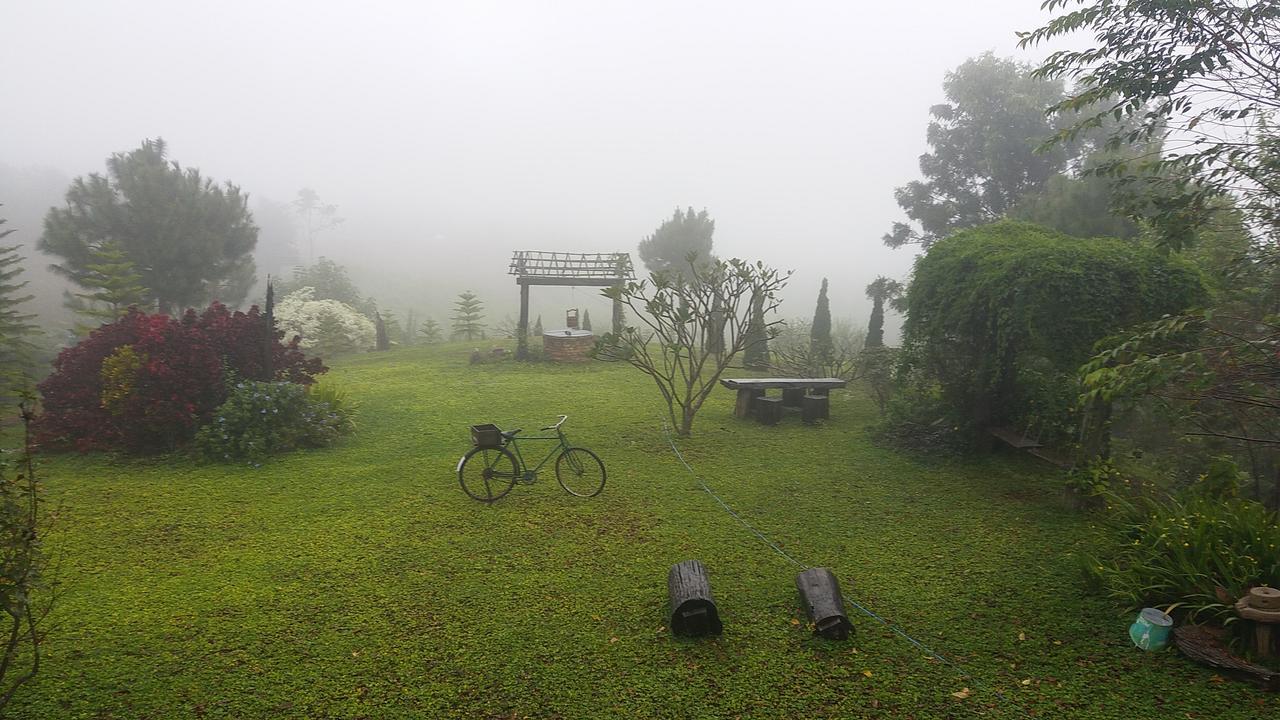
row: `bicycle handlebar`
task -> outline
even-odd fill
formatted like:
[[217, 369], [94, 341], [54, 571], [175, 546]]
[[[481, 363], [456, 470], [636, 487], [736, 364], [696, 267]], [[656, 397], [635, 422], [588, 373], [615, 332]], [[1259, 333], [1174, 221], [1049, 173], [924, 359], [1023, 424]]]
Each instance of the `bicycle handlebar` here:
[[547, 426], [540, 429], [540, 431], [558, 430], [561, 425], [567, 420], [567, 415], [559, 415], [559, 421], [555, 424], [551, 426]]

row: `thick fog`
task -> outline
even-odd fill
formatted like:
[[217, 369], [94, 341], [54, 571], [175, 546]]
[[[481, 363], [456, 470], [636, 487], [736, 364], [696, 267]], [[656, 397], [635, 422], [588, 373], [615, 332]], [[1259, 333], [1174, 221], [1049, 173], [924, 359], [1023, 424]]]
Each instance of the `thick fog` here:
[[[809, 317], [822, 276], [830, 277], [832, 313], [864, 325], [870, 307], [862, 288], [878, 275], [905, 277], [914, 253], [882, 247], [880, 237], [900, 215], [892, 189], [916, 177], [930, 106], [942, 101], [943, 73], [983, 51], [1035, 61], [1016, 47], [1015, 30], [1033, 28], [1045, 19], [1037, 0], [968, 3], [934, 0], [900, 4], [717, 2], [225, 2], [89, 1], [5, 3], [0, 9], [3, 121], [0, 148], [0, 212], [32, 255], [41, 216], [74, 176], [103, 171], [108, 154], [135, 149], [144, 138], [164, 137], [173, 159], [240, 186], [260, 202], [288, 203], [305, 186], [337, 205], [344, 224], [316, 235], [314, 252], [347, 264], [364, 291], [401, 313], [410, 308], [443, 321], [455, 293], [472, 288], [487, 302], [491, 322], [517, 311], [517, 287], [505, 273], [511, 250], [630, 251], [678, 207], [706, 208], [716, 221], [715, 252], [796, 270], [785, 296], [784, 317]], [[589, 289], [536, 288], [534, 312], [553, 315], [574, 303], [605, 319], [609, 308]]]

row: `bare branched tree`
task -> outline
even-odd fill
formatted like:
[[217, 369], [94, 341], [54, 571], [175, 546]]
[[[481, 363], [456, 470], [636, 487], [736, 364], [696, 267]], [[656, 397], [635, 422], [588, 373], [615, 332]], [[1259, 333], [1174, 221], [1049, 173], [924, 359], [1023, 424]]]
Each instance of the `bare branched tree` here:
[[[766, 316], [779, 306], [778, 294], [790, 276], [757, 262], [753, 264], [737, 259], [699, 264], [691, 254], [689, 275], [661, 272], [652, 273], [649, 279], [603, 290], [602, 294], [630, 308], [629, 317], [638, 320], [641, 327], [627, 326], [621, 332], [607, 334], [597, 343], [596, 354], [600, 359], [626, 361], [652, 378], [665, 401], [671, 421], [680, 436], [689, 436], [695, 416], [733, 359], [752, 342], [753, 302], [761, 304]], [[773, 335], [781, 321], [765, 322], [764, 332]]]

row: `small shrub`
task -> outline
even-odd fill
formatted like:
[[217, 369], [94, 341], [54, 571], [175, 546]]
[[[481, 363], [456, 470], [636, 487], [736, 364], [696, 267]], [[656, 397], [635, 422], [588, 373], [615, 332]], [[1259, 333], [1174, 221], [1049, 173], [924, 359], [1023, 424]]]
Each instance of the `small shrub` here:
[[215, 461], [260, 461], [268, 455], [298, 448], [327, 446], [352, 430], [351, 411], [342, 393], [334, 388], [310, 394], [302, 385], [285, 382], [240, 381], [232, 387], [225, 402], [219, 406], [208, 424], [196, 434], [195, 445], [204, 458]]
[[1178, 604], [1192, 616], [1230, 616], [1231, 604], [1254, 586], [1280, 584], [1280, 527], [1276, 513], [1257, 502], [1219, 494], [1227, 485], [1211, 471], [1202, 477], [1202, 481], [1175, 496], [1142, 495], [1135, 499], [1115, 490], [1103, 493], [1110, 514], [1103, 528], [1106, 550], [1095, 556], [1086, 570], [1106, 595], [1130, 608]]

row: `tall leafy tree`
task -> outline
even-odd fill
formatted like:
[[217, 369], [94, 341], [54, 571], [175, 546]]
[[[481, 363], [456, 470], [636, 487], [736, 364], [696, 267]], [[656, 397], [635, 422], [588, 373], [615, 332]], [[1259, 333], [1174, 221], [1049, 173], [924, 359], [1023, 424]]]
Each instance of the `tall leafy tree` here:
[[699, 263], [713, 261], [713, 237], [715, 224], [705, 209], [697, 213], [690, 207], [683, 212], [677, 208], [670, 219], [663, 222], [655, 232], [640, 242], [638, 250], [645, 267], [651, 272], [678, 273], [688, 277], [693, 273], [688, 259], [691, 254], [695, 255]]
[[307, 262], [315, 262], [315, 240], [320, 232], [336, 227], [346, 221], [338, 213], [337, 205], [324, 202], [315, 190], [303, 187], [292, 202], [292, 206], [302, 223], [307, 245]]
[[891, 302], [901, 297], [903, 290], [902, 284], [885, 276], [880, 276], [866, 287], [866, 295], [873, 303], [864, 348], [868, 349], [884, 347], [884, 306], [887, 301]]
[[946, 76], [943, 86], [947, 102], [931, 107], [927, 136], [931, 151], [920, 157], [920, 168], [925, 180], [910, 182], [894, 191], [896, 199], [912, 223], [897, 222], [883, 239], [891, 248], [917, 242], [925, 247], [956, 230], [990, 222], [1007, 214], [1019, 201], [1065, 169], [1071, 152], [1065, 145], [1044, 152], [1036, 152], [1042, 142], [1056, 130], [1045, 117], [1045, 109], [1063, 99], [1062, 81], [1032, 76], [1032, 68], [987, 53], [967, 61]]
[[40, 249], [63, 260], [53, 267], [75, 282], [93, 261], [92, 251], [107, 241], [117, 241], [139, 273], [160, 311], [167, 314], [217, 298], [233, 305], [242, 301], [252, 282], [254, 267], [252, 255], [258, 232], [247, 206], [247, 197], [232, 183], [218, 185], [193, 168], [185, 168], [166, 158], [167, 149], [163, 139], [145, 140], [140, 148], [108, 158], [106, 175], [94, 173], [74, 180], [67, 192], [65, 207], [52, 207], [46, 215]]
[[284, 296], [304, 287], [310, 287], [314, 289], [313, 298], [317, 300], [335, 300], [350, 306], [371, 317], [377, 309], [376, 304], [371, 297], [365, 297], [350, 278], [345, 267], [325, 257], [321, 258], [311, 265], [294, 268], [291, 279], [279, 282], [279, 292]]
[[469, 290], [459, 294], [458, 299], [454, 303], [455, 309], [452, 318], [452, 330], [455, 338], [471, 341], [484, 338], [483, 305], [476, 295]]
[[112, 323], [124, 316], [130, 306], [136, 306], [145, 310], [149, 309], [149, 292], [141, 283], [142, 277], [119, 243], [111, 240], [89, 250], [89, 259], [84, 266], [84, 272], [76, 277], [76, 284], [86, 292], [68, 292], [66, 305], [81, 317], [84, 333], [105, 323]]
[[820, 364], [825, 364], [833, 353], [834, 348], [831, 333], [832, 323], [828, 295], [828, 278], [823, 278], [818, 296], [814, 315], [810, 328], [810, 356]]
[[[21, 308], [22, 304], [30, 300], [32, 296], [23, 292], [28, 282], [19, 279], [23, 271], [21, 264], [24, 258], [18, 254], [20, 245], [0, 245], [0, 398], [7, 400], [12, 398], [18, 390], [23, 389], [30, 383], [29, 373], [35, 348], [31, 341], [32, 337], [38, 334], [38, 329], [32, 322], [34, 315], [25, 313]], [[0, 241], [16, 231], [2, 228], [6, 221], [0, 217]]]
[[[1230, 194], [1253, 227], [1280, 228], [1280, 184], [1276, 184], [1277, 172], [1273, 118], [1280, 109], [1280, 4], [1273, 0], [1203, 0], [1178, 4], [1145, 0], [1049, 0], [1045, 8], [1061, 13], [1040, 29], [1020, 34], [1023, 48], [1081, 32], [1091, 33], [1096, 40], [1090, 49], [1053, 51], [1035, 73], [1038, 78], [1072, 80], [1073, 90], [1050, 108], [1065, 120], [1054, 145], [1072, 142], [1083, 133], [1105, 131], [1109, 149], [1158, 142], [1160, 151], [1135, 158], [1120, 156], [1099, 165], [1093, 172], [1118, 179], [1124, 186], [1146, 189], [1122, 195], [1133, 199], [1132, 210], [1156, 225], [1163, 244], [1176, 250], [1192, 240], [1196, 227], [1213, 217], [1213, 196]], [[1146, 201], [1149, 195], [1163, 198], [1158, 204]], [[1125, 124], [1107, 126], [1120, 118]]]

